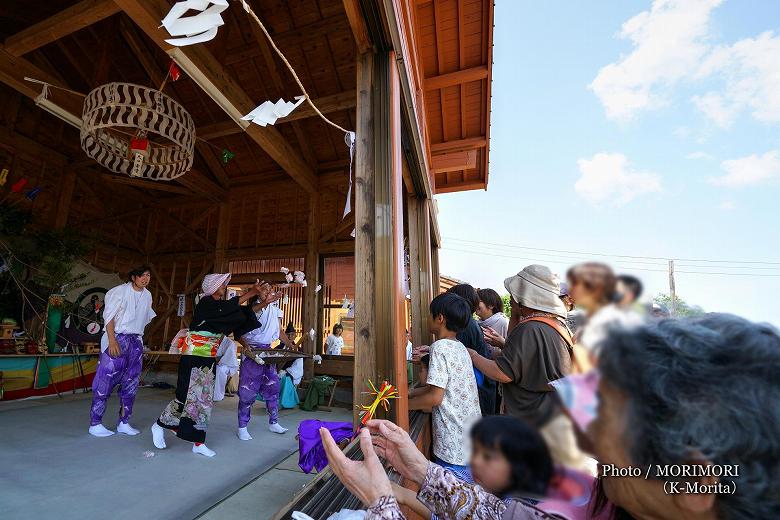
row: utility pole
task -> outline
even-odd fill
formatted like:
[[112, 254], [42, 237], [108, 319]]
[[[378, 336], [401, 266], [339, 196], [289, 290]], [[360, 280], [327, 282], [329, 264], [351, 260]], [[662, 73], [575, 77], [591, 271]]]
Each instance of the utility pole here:
[[669, 275], [669, 285], [670, 291], [671, 305], [670, 312], [672, 317], [676, 317], [676, 295], [674, 275], [674, 261], [670, 259], [668, 263]]

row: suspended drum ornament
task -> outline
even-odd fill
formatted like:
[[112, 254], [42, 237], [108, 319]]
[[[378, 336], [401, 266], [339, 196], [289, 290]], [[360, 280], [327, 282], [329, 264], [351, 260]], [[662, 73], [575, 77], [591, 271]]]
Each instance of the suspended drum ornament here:
[[84, 102], [80, 135], [81, 145], [86, 154], [100, 164], [113, 172], [146, 179], [170, 181], [181, 176], [190, 170], [193, 164], [195, 137], [195, 127], [191, 116], [179, 103], [158, 90], [133, 84], [114, 82], [96, 88], [87, 95]]

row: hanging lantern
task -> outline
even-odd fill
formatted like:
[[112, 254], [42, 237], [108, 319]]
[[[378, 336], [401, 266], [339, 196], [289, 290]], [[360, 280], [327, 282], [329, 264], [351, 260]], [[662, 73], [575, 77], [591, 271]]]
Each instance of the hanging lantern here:
[[127, 83], [109, 83], [96, 88], [87, 95], [84, 102], [80, 135], [82, 148], [89, 157], [113, 172], [153, 180], [173, 180], [189, 171], [193, 165], [195, 136], [194, 122], [188, 112], [175, 100], [155, 89]]

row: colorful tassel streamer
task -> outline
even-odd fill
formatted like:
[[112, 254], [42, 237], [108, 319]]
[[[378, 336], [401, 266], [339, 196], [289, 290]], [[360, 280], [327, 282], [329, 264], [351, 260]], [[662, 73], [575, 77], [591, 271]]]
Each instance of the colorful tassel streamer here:
[[221, 160], [226, 164], [235, 157], [235, 153], [232, 152], [227, 149], [222, 149], [221, 154]]
[[374, 399], [371, 405], [360, 405], [360, 410], [361, 424], [364, 425], [373, 418], [380, 403], [387, 412], [389, 409], [389, 400], [398, 398], [399, 396], [397, 389], [387, 381], [384, 381], [378, 391], [372, 382], [369, 378], [368, 383], [371, 391], [362, 393], [373, 395]]

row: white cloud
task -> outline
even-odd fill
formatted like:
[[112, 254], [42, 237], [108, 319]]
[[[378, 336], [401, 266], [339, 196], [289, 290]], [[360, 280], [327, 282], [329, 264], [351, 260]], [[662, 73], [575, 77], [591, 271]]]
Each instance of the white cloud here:
[[705, 152], [701, 151], [697, 151], [695, 152], [690, 153], [685, 157], [688, 159], [694, 160], [703, 159], [710, 160], [715, 158], [711, 155]]
[[768, 181], [780, 176], [780, 154], [776, 151], [771, 151], [761, 155], [752, 155], [741, 158], [723, 161], [720, 166], [726, 173], [725, 175], [709, 179], [712, 184], [727, 187], [735, 187], [759, 184], [763, 182]]
[[720, 203], [719, 208], [720, 210], [725, 211], [732, 211], [737, 208], [733, 201], [727, 200], [725, 200]]
[[780, 37], [769, 31], [761, 34], [757, 37], [743, 39], [730, 46], [720, 46], [712, 51], [695, 74], [698, 79], [716, 75], [726, 80], [722, 92], [710, 91], [701, 96], [693, 96], [693, 103], [708, 117], [721, 127], [728, 127], [742, 110], [750, 110], [752, 115], [756, 120], [769, 123], [780, 122], [780, 43]]
[[636, 171], [631, 169], [628, 160], [622, 153], [598, 153], [590, 159], [581, 159], [577, 161], [581, 176], [575, 184], [575, 192], [589, 202], [596, 205], [608, 202], [615, 206], [623, 206], [641, 194], [661, 191], [661, 177], [654, 173]]
[[602, 68], [590, 86], [604, 106], [608, 117], [617, 120], [630, 120], [641, 111], [658, 107], [668, 103], [667, 96], [663, 91], [689, 75], [695, 70], [708, 51], [706, 40], [709, 32], [710, 13], [723, 0], [654, 0], [650, 11], [644, 11], [625, 22], [619, 36], [632, 41], [634, 46], [633, 52]]

